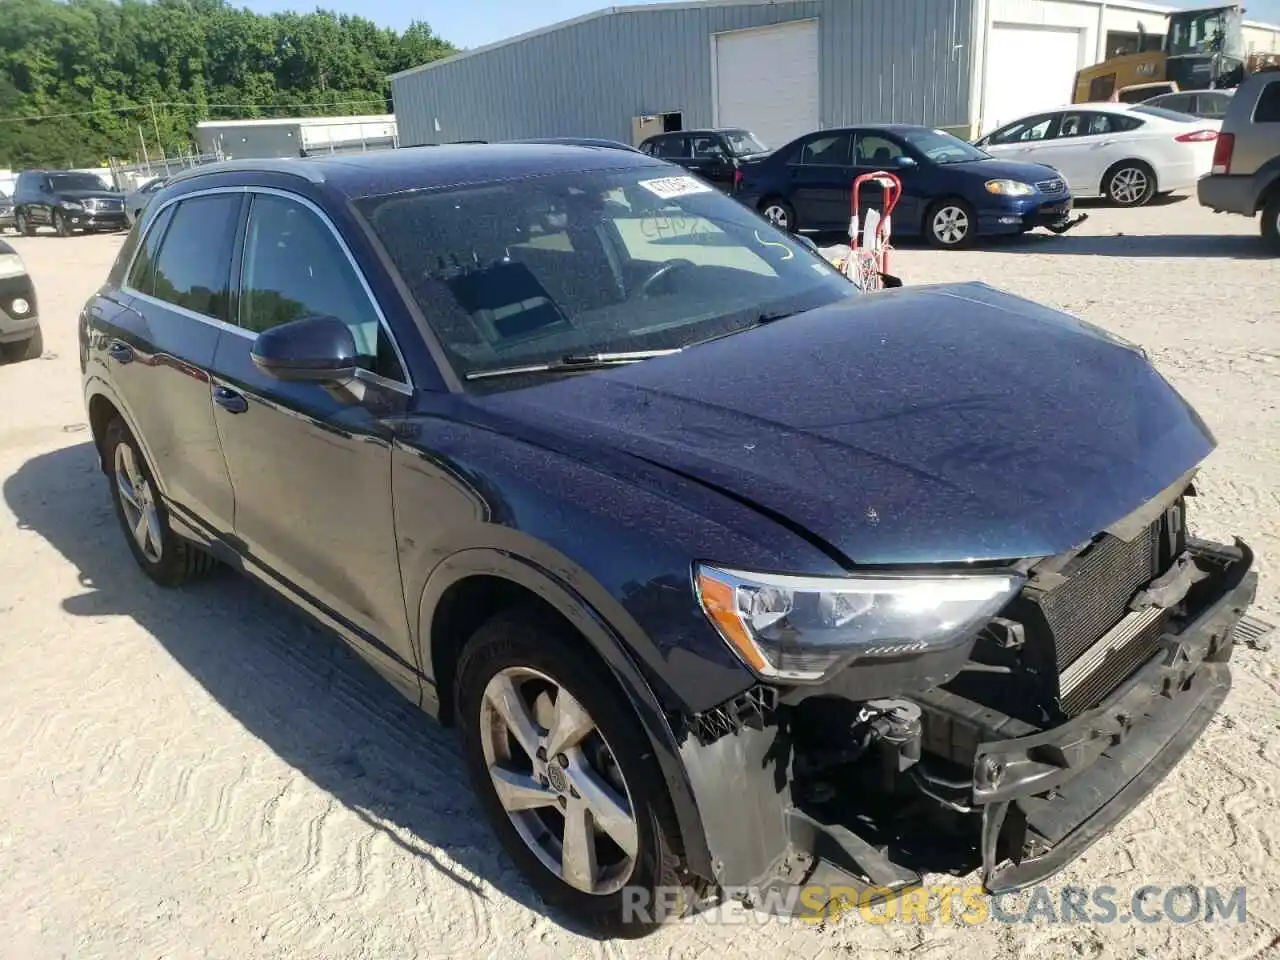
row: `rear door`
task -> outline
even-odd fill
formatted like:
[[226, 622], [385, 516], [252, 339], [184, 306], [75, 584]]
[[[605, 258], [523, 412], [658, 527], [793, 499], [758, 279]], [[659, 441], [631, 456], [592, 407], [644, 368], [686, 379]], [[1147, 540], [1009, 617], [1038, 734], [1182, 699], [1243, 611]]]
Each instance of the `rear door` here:
[[[392, 419], [404, 413], [411, 392], [402, 364], [365, 280], [332, 222], [308, 199], [284, 191], [252, 192], [243, 234], [235, 325], [221, 333], [215, 360], [214, 413], [235, 492], [235, 534], [257, 570], [343, 624], [367, 646], [366, 652], [414, 697], [414, 656], [410, 642], [398, 563], [391, 490]], [[255, 337], [264, 330], [310, 315], [334, 316], [348, 325], [368, 367], [348, 389], [278, 380], [260, 371], [250, 357]]]
[[816, 134], [803, 140], [792, 154], [787, 165], [790, 183], [787, 197], [795, 210], [799, 227], [816, 230], [833, 230], [848, 227], [851, 209], [851, 187], [854, 171], [852, 163], [853, 135], [846, 130]]
[[111, 379], [166, 497], [214, 533], [229, 533], [233, 511], [232, 492], [213, 417], [209, 373], [220, 331], [226, 326], [231, 252], [242, 199], [238, 192], [186, 197], [166, 207], [150, 220], [121, 290], [128, 300], [105, 329]]

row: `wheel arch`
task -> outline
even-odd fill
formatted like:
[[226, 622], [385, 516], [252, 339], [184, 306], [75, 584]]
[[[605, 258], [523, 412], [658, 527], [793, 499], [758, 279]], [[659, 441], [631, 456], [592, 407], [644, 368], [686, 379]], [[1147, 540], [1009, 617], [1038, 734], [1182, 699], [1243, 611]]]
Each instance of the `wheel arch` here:
[[697, 875], [713, 877], [705, 832], [689, 778], [679, 756], [679, 747], [669, 720], [638, 663], [630, 655], [617, 628], [577, 588], [591, 579], [584, 572], [570, 580], [526, 555], [505, 548], [479, 546], [459, 550], [442, 561], [428, 577], [419, 605], [417, 650], [421, 668], [430, 674], [430, 683], [424, 683], [424, 708], [447, 726], [454, 722], [453, 685], [456, 667], [465, 643], [479, 624], [510, 604], [532, 602], [540, 605], [584, 639], [584, 649], [604, 666], [633, 710], [651, 746], [669, 791], [688, 866]]
[[92, 441], [98, 456], [99, 465], [104, 474], [109, 474], [111, 468], [107, 462], [104, 446], [106, 428], [113, 418], [117, 417], [122, 420], [142, 452], [154, 479], [162, 495], [167, 495], [167, 487], [164, 478], [155, 467], [156, 461], [150, 450], [145, 437], [135, 426], [135, 422], [127, 406], [105, 381], [94, 376], [88, 383], [85, 391], [87, 412]]

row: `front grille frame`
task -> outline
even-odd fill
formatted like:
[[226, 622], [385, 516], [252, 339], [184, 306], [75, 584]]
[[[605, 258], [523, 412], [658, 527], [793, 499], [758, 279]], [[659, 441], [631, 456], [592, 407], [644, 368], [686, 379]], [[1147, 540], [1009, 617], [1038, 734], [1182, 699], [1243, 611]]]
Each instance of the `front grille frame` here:
[[1052, 178], [1035, 183], [1037, 190], [1047, 195], [1057, 195], [1066, 192], [1066, 182], [1061, 178]]

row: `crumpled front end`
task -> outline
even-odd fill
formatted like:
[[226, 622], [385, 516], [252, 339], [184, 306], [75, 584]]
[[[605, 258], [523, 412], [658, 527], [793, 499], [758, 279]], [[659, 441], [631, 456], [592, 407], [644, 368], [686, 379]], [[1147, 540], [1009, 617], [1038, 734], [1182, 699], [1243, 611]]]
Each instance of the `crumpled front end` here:
[[1187, 535], [1184, 502], [1193, 489], [1184, 481], [1076, 550], [1019, 565], [1028, 578], [1021, 592], [979, 634], [963, 666], [945, 683], [906, 695], [884, 689], [868, 699], [856, 663], [819, 688], [780, 688], [761, 684], [733, 702], [696, 718], [682, 751], [704, 821], [719, 885], [757, 889], [795, 885], [810, 886], [804, 897], [780, 900], [812, 910], [825, 890], [857, 891], [866, 902], [918, 884], [924, 872], [966, 873], [976, 868], [992, 893], [1026, 887], [1055, 873], [1108, 831], [1150, 791], [1195, 742], [1228, 692], [1237, 625], [1257, 592], [1252, 553], [1244, 543], [1214, 544]]

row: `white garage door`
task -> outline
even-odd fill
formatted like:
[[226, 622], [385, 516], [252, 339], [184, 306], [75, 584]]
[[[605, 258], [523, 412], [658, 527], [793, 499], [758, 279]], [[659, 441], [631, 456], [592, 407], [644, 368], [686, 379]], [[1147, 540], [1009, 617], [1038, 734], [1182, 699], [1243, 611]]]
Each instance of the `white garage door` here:
[[992, 25], [986, 58], [982, 127], [984, 133], [1029, 113], [1066, 104], [1071, 102], [1075, 72], [1080, 68], [1082, 33], [1081, 29], [996, 23]]
[[800, 135], [819, 128], [819, 38], [817, 21], [799, 21], [758, 29], [736, 31], [714, 35], [715, 55], [713, 87], [716, 104], [716, 124], [723, 127], [743, 127], [752, 131], [768, 147], [779, 147]]

